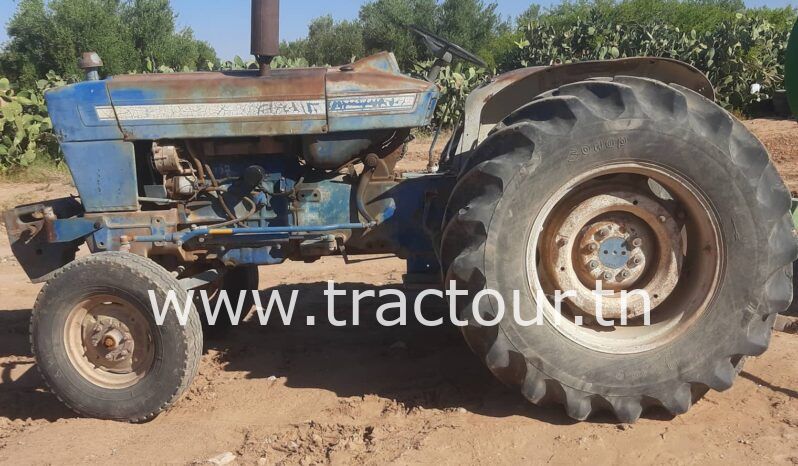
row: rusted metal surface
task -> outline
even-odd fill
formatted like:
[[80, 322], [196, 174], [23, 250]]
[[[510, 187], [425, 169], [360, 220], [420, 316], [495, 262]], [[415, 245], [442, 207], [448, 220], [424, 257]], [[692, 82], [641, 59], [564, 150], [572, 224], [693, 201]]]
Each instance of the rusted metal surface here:
[[84, 377], [100, 387], [115, 389], [129, 387], [146, 377], [156, 358], [154, 346], [150, 343], [154, 340], [146, 320], [140, 318], [141, 314], [135, 306], [126, 300], [116, 296], [106, 295], [98, 295], [80, 302], [69, 312], [64, 326], [65, 352], [76, 370]]
[[203, 73], [170, 74], [143, 76], [122, 76], [107, 82], [113, 108], [97, 108], [102, 118], [118, 120], [126, 139], [132, 140], [256, 136], [299, 134], [319, 134], [327, 131], [325, 69], [268, 70], [266, 76], [259, 76], [257, 72]]
[[[264, 65], [268, 65], [272, 58], [279, 55], [280, 38], [279, 33], [279, 0], [252, 0], [252, 6], [251, 53], [258, 58], [258, 62]], [[269, 68], [263, 67], [261, 71], [265, 71]]]
[[99, 69], [104, 65], [99, 55], [95, 52], [84, 52], [78, 62], [78, 67], [85, 71], [85, 79], [88, 81], [94, 81], [99, 80]]
[[472, 92], [466, 103], [464, 131], [458, 145], [458, 154], [473, 149], [482, 141], [495, 126], [511, 113], [529, 102], [538, 95], [564, 85], [593, 78], [619, 76], [632, 76], [650, 78], [669, 83], [675, 83], [693, 90], [713, 101], [715, 96], [713, 87], [706, 77], [697, 69], [687, 64], [672, 59], [639, 57], [600, 61], [592, 61], [550, 66], [540, 66], [517, 70], [501, 75], [488, 84]]
[[99, 55], [95, 52], [84, 52], [78, 62], [78, 67], [83, 70], [98, 68], [103, 66], [103, 63]]
[[53, 239], [61, 235], [67, 238], [77, 239], [74, 232], [93, 227], [90, 222], [84, 222], [78, 216], [73, 229], [67, 228], [57, 231], [51, 217], [72, 218], [82, 214], [84, 209], [75, 198], [64, 198], [15, 208], [4, 213], [3, 217], [12, 251], [25, 272], [34, 283], [43, 282], [55, 271], [74, 259], [77, 248], [76, 242], [69, 241], [54, 243]]
[[[593, 291], [598, 283], [602, 283], [602, 289], [614, 292], [613, 296], [602, 297], [602, 314], [604, 318], [619, 319], [623, 313], [620, 291], [645, 290], [652, 299], [651, 306], [655, 308], [667, 299], [676, 287], [682, 268], [683, 248], [679, 225], [669, 212], [649, 195], [639, 192], [609, 189], [599, 192], [573, 205], [562, 205], [552, 215], [543, 240], [542, 263], [558, 290], [574, 290], [577, 294], [571, 300], [581, 312], [596, 316], [597, 298]], [[641, 316], [645, 310], [642, 296], [629, 297], [627, 315], [631, 318]]]
[[382, 53], [339, 69], [290, 69], [268, 70], [262, 76], [255, 72], [171, 74], [123, 76], [107, 81], [112, 105], [96, 107], [97, 118], [101, 121], [118, 121], [126, 139], [135, 140], [290, 135], [308, 135], [338, 132], [418, 127], [429, 123], [437, 103], [438, 89], [434, 84], [401, 75], [392, 54]]
[[[25, 207], [20, 207], [4, 212], [4, 221], [10, 244], [13, 244], [20, 240], [28, 240], [36, 236], [39, 232], [43, 231], [45, 222], [43, 214], [44, 205], [41, 204], [33, 206], [30, 210]], [[27, 221], [22, 220], [23, 215], [28, 217]]]
[[[615, 354], [633, 354], [662, 347], [686, 332], [696, 320], [702, 318], [719, 289], [719, 280], [723, 263], [720, 253], [724, 248], [719, 231], [719, 221], [705, 198], [692, 182], [664, 167], [629, 162], [595, 167], [572, 180], [548, 198], [532, 225], [527, 252], [527, 272], [533, 290], [543, 290], [545, 300], [542, 309], [545, 318], [564, 336], [576, 343], [596, 351]], [[639, 313], [638, 290], [645, 290], [650, 298], [651, 312], [648, 319]], [[628, 310], [625, 321], [617, 306], [625, 290], [627, 294]], [[610, 323], [599, 322], [597, 284], [602, 287], [601, 317]], [[564, 301], [561, 311], [556, 308], [558, 299]]]

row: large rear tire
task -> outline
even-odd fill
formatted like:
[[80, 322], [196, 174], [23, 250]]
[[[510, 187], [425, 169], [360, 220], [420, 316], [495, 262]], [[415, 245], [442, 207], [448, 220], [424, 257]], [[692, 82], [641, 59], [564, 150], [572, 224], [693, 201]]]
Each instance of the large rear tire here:
[[[502, 382], [518, 387], [532, 403], [562, 403], [570, 417], [581, 421], [600, 411], [610, 411], [622, 422], [635, 422], [647, 408], [662, 407], [674, 415], [686, 412], [707, 389], [728, 390], [746, 356], [761, 355], [768, 347], [776, 314], [787, 308], [792, 299], [792, 263], [798, 255], [790, 213], [790, 196], [761, 143], [744, 126], [712, 102], [687, 89], [648, 79], [619, 77], [570, 84], [541, 96], [506, 119], [467, 161], [449, 203], [440, 255], [447, 282], [469, 291], [471, 299], [458, 301], [460, 316], [470, 323], [463, 331], [467, 342]], [[615, 291], [645, 289], [653, 294], [652, 326], [645, 326], [637, 308], [631, 309], [629, 325], [597, 329], [594, 303], [586, 293], [594, 279]], [[498, 299], [471, 300], [484, 289], [497, 290], [507, 303], [507, 311], [497, 326], [479, 325], [472, 312], [488, 322], [498, 315]], [[541, 297], [543, 325], [521, 326], [513, 318], [510, 305], [515, 289], [519, 292], [522, 317], [531, 321]], [[555, 321], [551, 294], [567, 284], [579, 295], [566, 301], [562, 322]], [[613, 318], [619, 311], [611, 303], [608, 315]], [[588, 325], [576, 325], [578, 316]]]
[[82, 415], [95, 418], [133, 422], [144, 422], [152, 419], [175, 403], [186, 390], [197, 373], [203, 344], [200, 320], [192, 305], [185, 325], [181, 325], [174, 309], [168, 311], [162, 325], [158, 325], [150, 302], [149, 291], [153, 291], [161, 307], [172, 289], [181, 306], [188, 299], [186, 292], [171, 274], [151, 260], [128, 253], [109, 252], [94, 255], [74, 261], [57, 272], [41, 290], [33, 310], [31, 321], [31, 343], [39, 370], [51, 391], [70, 408]]

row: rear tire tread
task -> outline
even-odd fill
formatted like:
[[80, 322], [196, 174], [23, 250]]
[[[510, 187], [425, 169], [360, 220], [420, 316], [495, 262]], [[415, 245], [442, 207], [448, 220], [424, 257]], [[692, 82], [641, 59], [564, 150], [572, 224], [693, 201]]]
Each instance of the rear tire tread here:
[[[487, 232], [502, 194], [484, 188], [487, 179], [503, 190], [522, 169], [524, 176], [530, 176], [536, 166], [536, 142], [550, 135], [566, 135], [587, 123], [608, 119], [647, 117], [657, 121], [689, 118], [695, 132], [711, 140], [715, 146], [729, 155], [729, 160], [741, 169], [758, 174], [748, 178], [757, 192], [757, 209], [780, 213], [767, 227], [771, 232], [768, 265], [772, 278], [764, 289], [748, 330], [733, 353], [709, 365], [702, 380], [682, 380], [668, 389], [638, 397], [617, 397], [592, 394], [567, 386], [541, 372], [533, 363], [525, 362], [501, 329], [491, 329], [472, 324], [462, 331], [469, 345], [503, 383], [520, 388], [524, 396], [535, 405], [555, 401], [565, 405], [567, 413], [573, 418], [583, 420], [600, 411], [611, 410], [621, 422], [635, 422], [648, 407], [659, 406], [676, 415], [685, 413], [709, 387], [721, 391], [730, 388], [738, 370], [733, 363], [736, 358], [761, 354], [770, 342], [770, 317], [784, 310], [792, 300], [792, 263], [798, 256], [790, 215], [781, 216], [781, 212], [788, 212], [789, 193], [768, 158], [764, 146], [739, 122], [706, 98], [688, 89], [645, 78], [617, 77], [564, 86], [541, 96], [517, 111], [498, 126], [465, 163], [459, 182], [453, 192], [441, 245], [441, 258], [447, 286], [451, 280], [472, 295], [486, 287], [484, 267]], [[468, 236], [465, 216], [472, 223], [479, 222], [484, 233]], [[461, 304], [461, 319], [466, 317], [470, 304]], [[468, 215], [458, 215], [466, 208]], [[495, 184], [497, 175], [503, 179]]]

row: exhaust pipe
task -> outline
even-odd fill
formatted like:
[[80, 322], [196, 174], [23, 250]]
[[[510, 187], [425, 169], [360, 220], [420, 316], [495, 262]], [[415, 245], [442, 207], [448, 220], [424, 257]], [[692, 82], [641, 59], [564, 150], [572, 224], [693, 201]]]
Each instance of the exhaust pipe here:
[[279, 0], [252, 0], [252, 7], [251, 52], [255, 57], [260, 66], [261, 74], [265, 74], [270, 68], [270, 64], [274, 57], [279, 56]]

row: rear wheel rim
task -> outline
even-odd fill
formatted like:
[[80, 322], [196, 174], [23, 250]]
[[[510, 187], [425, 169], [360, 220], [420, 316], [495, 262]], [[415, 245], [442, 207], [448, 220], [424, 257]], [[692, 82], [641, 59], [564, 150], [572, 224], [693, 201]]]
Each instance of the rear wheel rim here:
[[[631, 354], [652, 350], [670, 342], [687, 331], [705, 314], [717, 292], [723, 263], [723, 247], [717, 217], [706, 198], [695, 185], [671, 169], [649, 163], [622, 163], [603, 166], [590, 171], [565, 186], [549, 198], [535, 221], [529, 237], [526, 272], [530, 288], [541, 302], [542, 313], [548, 322], [569, 339], [589, 349], [612, 354]], [[645, 289], [651, 300], [650, 325], [645, 325], [643, 299], [637, 294], [629, 295], [626, 325], [621, 325], [621, 293]], [[614, 294], [602, 299], [602, 317], [616, 320], [615, 326], [601, 326], [597, 321], [596, 297], [592, 292], [599, 287]], [[576, 295], [565, 299], [561, 314], [555, 308], [557, 292], [573, 291]]]
[[64, 334], [67, 355], [73, 367], [83, 378], [97, 386], [108, 389], [125, 389], [137, 384], [148, 374], [155, 360], [155, 344], [150, 324], [138, 307], [120, 297], [108, 295], [95, 295], [85, 299], [73, 307], [67, 317]]

